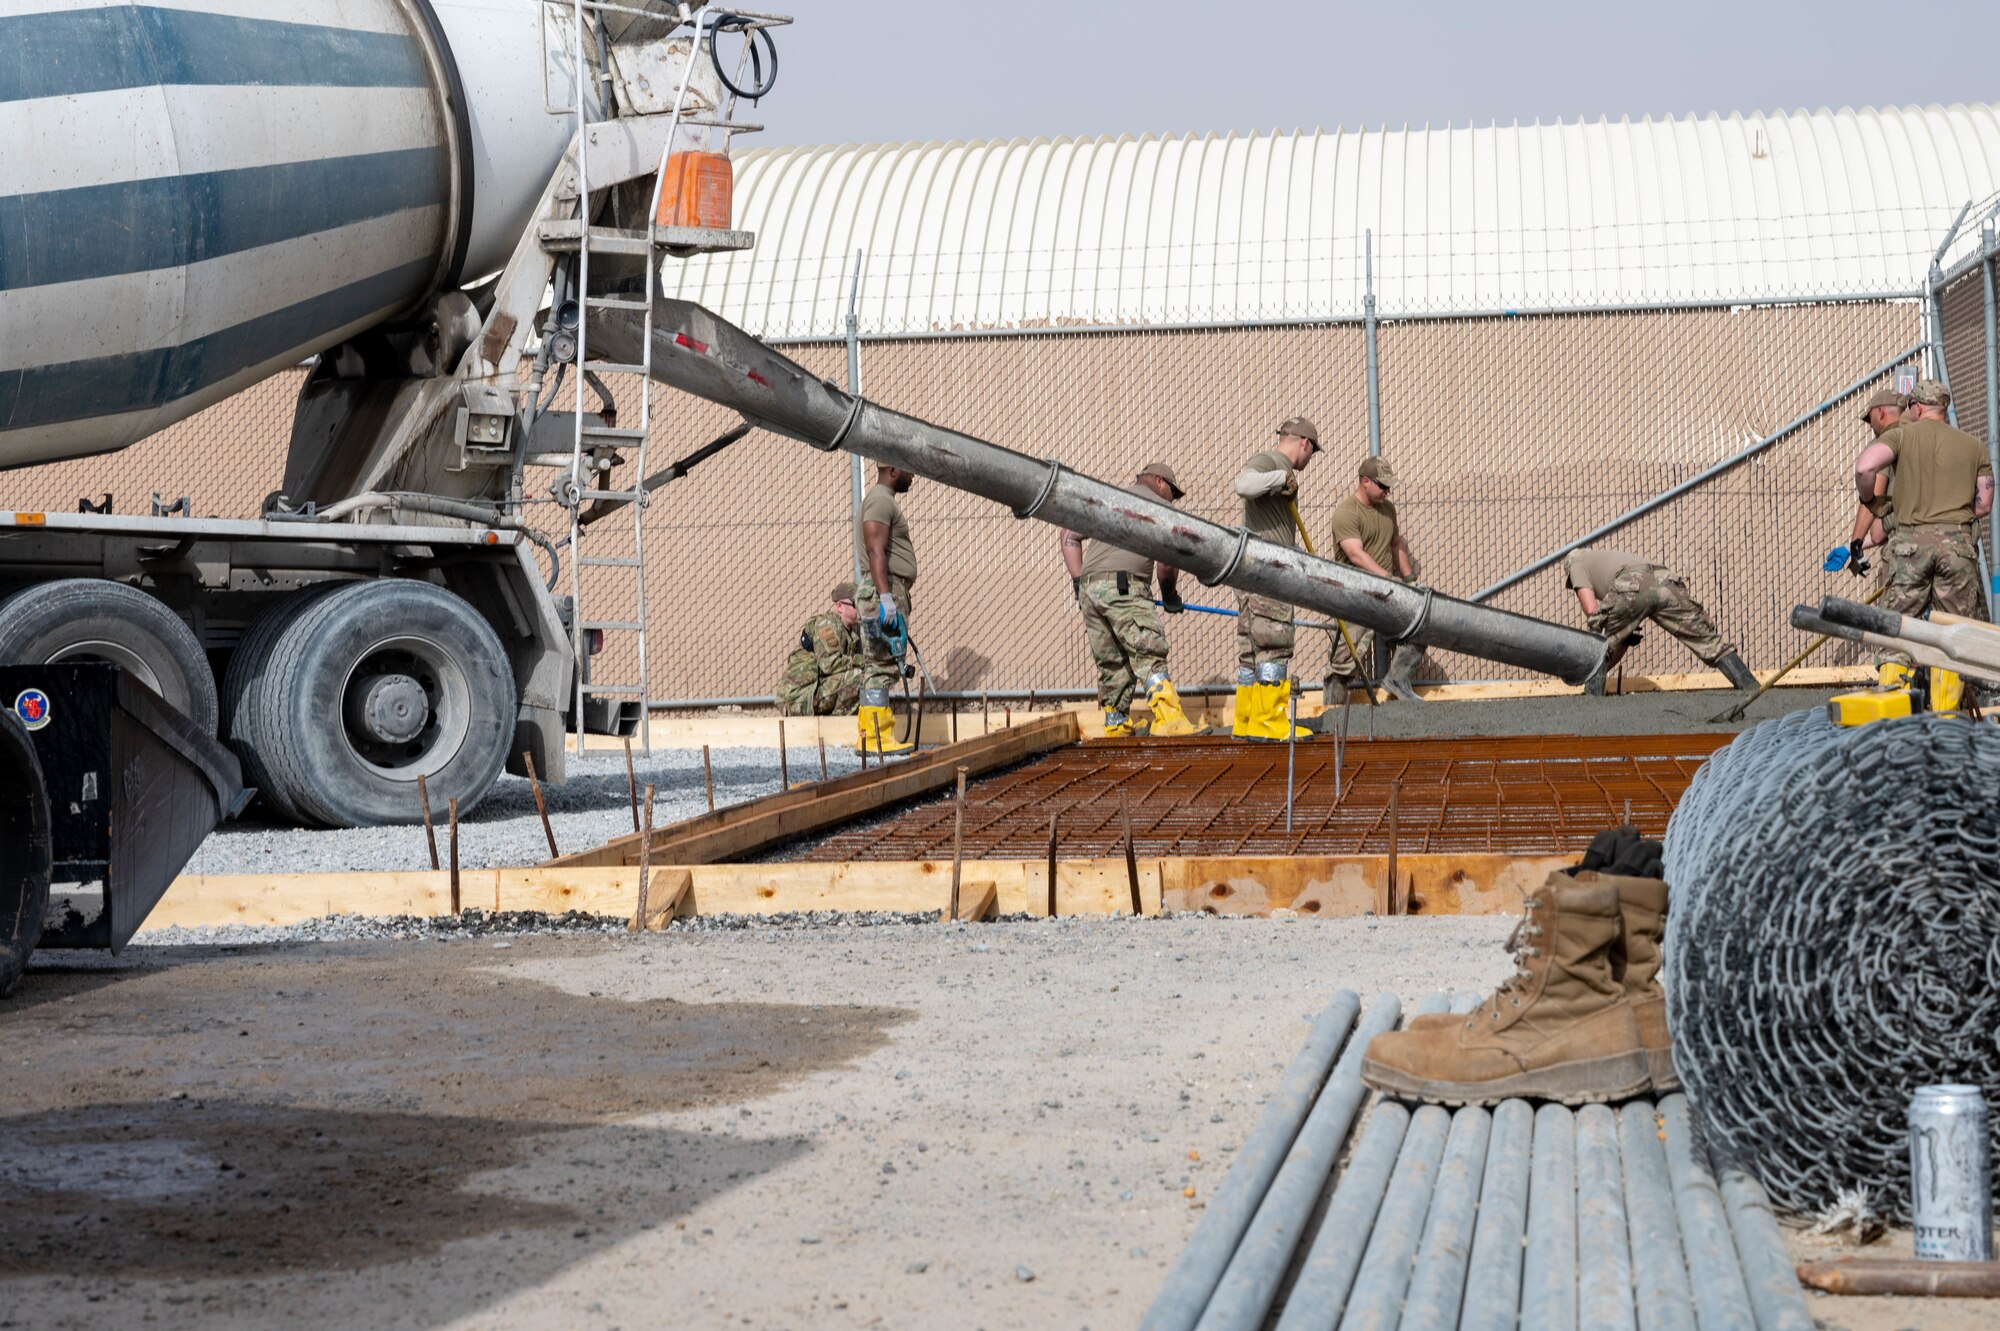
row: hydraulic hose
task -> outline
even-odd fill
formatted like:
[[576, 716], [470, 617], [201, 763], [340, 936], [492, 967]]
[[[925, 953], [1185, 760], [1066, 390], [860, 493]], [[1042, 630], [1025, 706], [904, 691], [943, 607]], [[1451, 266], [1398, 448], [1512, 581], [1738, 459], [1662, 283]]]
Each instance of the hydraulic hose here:
[[[1269, 542], [1070, 470], [1055, 460], [1041, 460], [892, 411], [840, 390], [698, 305], [658, 298], [653, 305], [652, 375], [661, 382], [740, 411], [746, 419], [825, 451], [840, 447], [1010, 507], [1019, 518], [1036, 517], [1194, 574], [1207, 586], [1222, 584], [1367, 626], [1388, 637], [1534, 670], [1579, 685], [1601, 676], [1608, 643], [1599, 635], [1447, 597]], [[595, 336], [607, 354], [638, 362], [644, 318], [635, 312], [612, 311]]]
[[[755, 102], [772, 91], [777, 76], [778, 60], [774, 42], [767, 28], [754, 26], [756, 21], [746, 16], [732, 13], [722, 13], [712, 16], [707, 25], [712, 35], [709, 48], [712, 62], [718, 77], [724, 87], [739, 98]], [[725, 32], [741, 32], [745, 35], [746, 49], [751, 71], [751, 88], [738, 87], [724, 68], [718, 43], [713, 38]], [[769, 64], [768, 75], [764, 67], [764, 56], [760, 55], [757, 42], [762, 40]]]

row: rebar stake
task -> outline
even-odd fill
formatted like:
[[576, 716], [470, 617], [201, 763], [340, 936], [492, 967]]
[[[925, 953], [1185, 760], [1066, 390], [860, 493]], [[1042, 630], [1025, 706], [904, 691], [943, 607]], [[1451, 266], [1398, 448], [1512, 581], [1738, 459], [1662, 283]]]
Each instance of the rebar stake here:
[[959, 914], [963, 842], [965, 784], [968, 767], [960, 765], [956, 770], [956, 790], [953, 819], [953, 860], [948, 920], [956, 920]]
[[417, 778], [417, 785], [422, 815], [422, 820], [426, 836], [431, 870], [435, 872], [441, 868], [440, 858], [435, 831], [429, 808], [427, 787], [424, 775], [420, 773]]
[[[705, 790], [708, 812], [713, 813], [715, 809], [714, 785], [709, 745], [704, 745], [702, 750], [704, 771]], [[635, 831], [639, 830], [636, 799], [635, 800]]]
[[640, 829], [640, 816], [636, 781], [630, 736], [623, 736], [623, 743], [626, 769], [628, 780], [628, 796], [630, 801], [633, 826], [635, 833]]
[[1052, 809], [1050, 814], [1047, 856], [1047, 915], [1053, 919], [1057, 913], [1057, 889], [1058, 878], [1057, 839], [1058, 811]]
[[531, 751], [523, 751], [524, 768], [531, 785], [531, 790], [552, 859], [558, 857], [560, 853], [552, 829]]
[[454, 916], [461, 914], [460, 861], [458, 814], [458, 802], [455, 797], [448, 801], [449, 831], [449, 911]]
[[820, 779], [823, 784], [829, 779], [826, 745], [824, 735], [820, 734], [818, 741], [818, 748]]
[[1120, 803], [1124, 837], [1124, 852], [1133, 917], [1137, 918], [1143, 915], [1143, 906], [1137, 869], [1128, 793], [1121, 788]]
[[1389, 831], [1385, 914], [1392, 915], [1401, 913], [1398, 907], [1399, 885], [1398, 881], [1399, 821], [1399, 809], [1402, 780], [1400, 776], [1391, 780], [1390, 786], [1388, 819]]
[[789, 791], [790, 788], [786, 739], [786, 725], [784, 717], [779, 717], [779, 742], [778, 749], [780, 766], [781, 788], [781, 793]]
[[648, 783], [644, 795], [643, 821], [640, 836], [639, 877], [635, 912], [630, 928], [630, 932], [643, 932], [646, 926], [649, 901], [650, 866], [654, 811], [654, 786]]

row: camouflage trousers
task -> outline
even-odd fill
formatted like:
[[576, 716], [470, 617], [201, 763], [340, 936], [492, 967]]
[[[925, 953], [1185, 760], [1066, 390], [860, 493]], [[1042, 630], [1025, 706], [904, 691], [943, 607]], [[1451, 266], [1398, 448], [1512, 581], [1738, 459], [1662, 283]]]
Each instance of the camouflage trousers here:
[[1292, 621], [1294, 611], [1290, 605], [1270, 598], [1238, 591], [1236, 595], [1238, 612], [1236, 631], [1239, 669], [1248, 671], [1269, 663], [1289, 664], [1294, 653], [1295, 631]]
[[[902, 683], [902, 667], [885, 636], [880, 633], [878, 620], [879, 598], [871, 579], [864, 578], [857, 586], [856, 603], [862, 640], [862, 658], [859, 687], [863, 690], [893, 690]], [[891, 593], [907, 627], [911, 617], [910, 586], [901, 579], [892, 576]]]
[[[1598, 612], [1588, 617], [1588, 628], [1615, 640], [1621, 639], [1644, 620], [1651, 620], [1683, 643], [1705, 663], [1711, 664], [1734, 649], [1725, 641], [1701, 604], [1692, 597], [1681, 578], [1657, 567], [1649, 569], [1630, 568], [1619, 574], [1601, 601]], [[1609, 660], [1614, 663], [1624, 650], [1623, 644], [1615, 648]]]
[[1104, 711], [1127, 712], [1137, 689], [1157, 673], [1165, 672], [1168, 646], [1160, 614], [1152, 601], [1152, 582], [1126, 574], [1128, 591], [1120, 592], [1115, 572], [1089, 575], [1082, 582], [1079, 599], [1089, 649], [1098, 673], [1098, 700]]
[[[1974, 618], [1985, 619], [1984, 601], [1980, 591], [1977, 542], [1970, 527], [1933, 525], [1897, 528], [1882, 548], [1886, 591], [1877, 606], [1903, 615], [1920, 616], [1934, 609]], [[1908, 665], [1911, 659], [1900, 652], [1879, 653], [1878, 664], [1893, 662]]]
[[816, 676], [810, 680], [787, 679], [781, 683], [777, 697], [780, 714], [788, 716], [823, 716], [852, 715], [857, 712], [861, 682], [861, 667], [857, 666], [829, 676]]

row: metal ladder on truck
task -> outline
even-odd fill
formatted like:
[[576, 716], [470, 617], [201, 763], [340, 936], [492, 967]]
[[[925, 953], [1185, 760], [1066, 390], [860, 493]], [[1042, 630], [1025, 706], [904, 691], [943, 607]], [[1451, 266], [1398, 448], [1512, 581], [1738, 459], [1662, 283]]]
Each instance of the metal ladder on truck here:
[[[686, 99], [694, 68], [714, 39], [714, 22], [725, 19], [744, 37], [746, 58], [755, 29], [789, 24], [790, 18], [678, 4], [664, 11], [603, 0], [543, 0], [546, 9], [568, 10], [575, 104], [546, 110], [574, 116], [578, 214], [573, 223], [544, 223], [541, 243], [554, 254], [574, 254], [574, 388], [570, 455], [561, 465], [566, 471], [553, 488], [569, 515], [570, 626], [576, 671], [573, 703], [576, 752], [583, 753], [587, 702], [614, 699], [619, 731], [636, 719], [642, 749], [650, 751], [644, 518], [650, 492], [674, 474], [672, 469], [655, 478], [647, 470], [647, 446], [652, 423], [652, 291], [659, 260], [750, 248], [754, 238], [745, 231], [658, 226], [659, 204], [668, 164], [682, 126], [702, 126], [723, 139], [763, 126], [734, 120], [735, 91], [709, 115], [687, 114]], [[613, 70], [593, 67], [589, 53], [610, 51], [601, 27], [605, 13], [679, 21], [666, 37], [691, 30], [678, 93], [668, 114], [672, 116], [641, 230], [597, 225], [589, 162], [591, 99], [586, 90], [595, 86], [608, 110], [615, 96]], [[633, 364], [591, 358], [590, 313], [595, 310], [638, 311], [642, 316], [641, 359]], [[645, 295], [593, 293], [590, 274], [593, 254], [645, 258]], [[598, 679], [587, 665], [613, 634], [630, 635], [636, 678], [629, 680]], [[630, 618], [606, 618], [600, 612], [602, 575], [589, 570], [626, 570]], [[584, 529], [623, 510], [627, 539], [611, 552], [584, 553]], [[634, 423], [612, 423], [588, 409], [588, 388], [612, 401], [614, 385], [638, 401]], [[629, 461], [628, 484], [612, 486], [612, 468]], [[545, 75], [548, 67], [550, 23], [543, 23]]]

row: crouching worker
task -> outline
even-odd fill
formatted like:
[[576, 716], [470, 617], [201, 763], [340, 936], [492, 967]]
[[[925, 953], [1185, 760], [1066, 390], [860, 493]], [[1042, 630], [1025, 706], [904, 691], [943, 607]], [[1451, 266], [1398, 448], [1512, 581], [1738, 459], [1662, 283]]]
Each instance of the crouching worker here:
[[1525, 902], [1524, 916], [1508, 945], [1515, 958], [1515, 974], [1471, 1014], [1419, 1015], [1401, 1030], [1376, 1035], [1365, 1051], [1360, 1077], [1366, 1084], [1389, 1095], [1431, 1103], [1490, 1106], [1508, 1098], [1544, 1099], [1574, 1106], [1678, 1090], [1663, 990], [1658, 982], [1669, 890], [1661, 877], [1661, 847], [1629, 825], [1597, 834], [1579, 867], [1555, 871]]
[[854, 715], [858, 706], [861, 677], [860, 646], [854, 584], [844, 581], [832, 590], [832, 609], [815, 614], [806, 622], [786, 662], [776, 695], [781, 715], [798, 716]]
[[[1155, 736], [1193, 735], [1197, 729], [1188, 721], [1167, 670], [1168, 642], [1152, 590], [1157, 576], [1161, 604], [1169, 615], [1184, 609], [1177, 588], [1177, 569], [1067, 529], [1060, 537], [1061, 552], [1083, 620], [1090, 653], [1098, 671], [1098, 698], [1105, 715], [1106, 736], [1127, 736], [1135, 733], [1128, 711], [1142, 684], [1152, 717], [1149, 733]], [[1155, 462], [1142, 469], [1128, 490], [1136, 496], [1173, 503], [1184, 495], [1167, 463]]]
[[1757, 680], [1677, 574], [1650, 560], [1613, 550], [1584, 548], [1570, 552], [1563, 563], [1568, 586], [1576, 595], [1591, 630], [1612, 639], [1604, 667], [1607, 672], [1637, 639], [1636, 630], [1643, 621], [1651, 620], [1687, 646], [1700, 660], [1721, 672], [1732, 687], [1753, 692], [1759, 687]]

